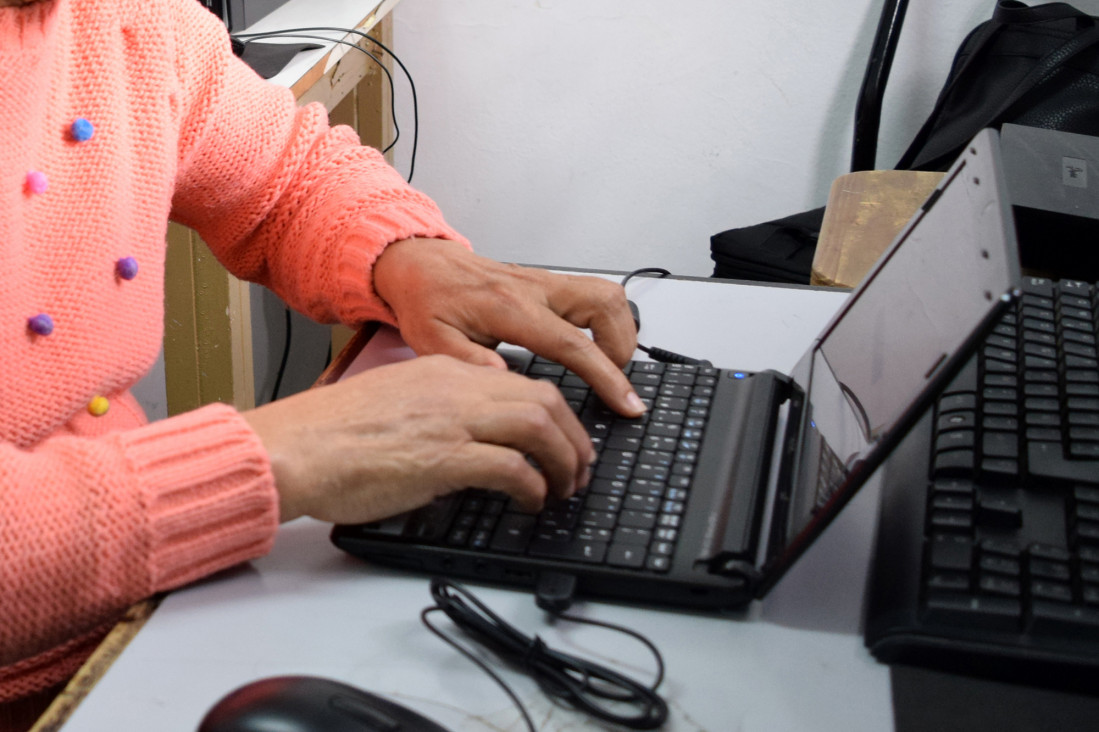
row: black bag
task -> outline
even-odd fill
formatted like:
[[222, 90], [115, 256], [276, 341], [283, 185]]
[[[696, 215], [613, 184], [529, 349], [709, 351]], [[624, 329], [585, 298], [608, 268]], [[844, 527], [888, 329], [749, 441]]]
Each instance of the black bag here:
[[[964, 147], [985, 126], [998, 128], [1006, 122], [1099, 136], [1099, 21], [1067, 4], [1059, 2], [1030, 7], [1014, 0], [999, 0], [992, 18], [971, 31], [959, 48], [949, 75], [930, 115], [895, 168], [905, 170], [947, 170]], [[711, 237], [711, 256], [715, 263], [714, 277], [808, 283], [824, 208], [820, 208], [762, 224], [725, 231]], [[880, 99], [893, 49], [879, 50], [877, 41], [865, 81], [875, 79], [874, 94]], [[896, 39], [905, 5], [890, 2], [884, 9], [879, 35], [885, 30]], [[856, 143], [866, 132], [856, 129]]]
[[793, 283], [809, 283], [812, 263], [825, 209], [821, 207], [773, 221], [719, 233], [711, 237], [711, 258], [715, 261], [714, 277], [770, 282]]
[[961, 44], [933, 111], [897, 165], [896, 169], [946, 171], [964, 147], [981, 129], [1009, 123], [1099, 136], [1099, 25], [1097, 19], [1061, 2], [1030, 7], [1014, 0], [1000, 0], [991, 19], [975, 28]]

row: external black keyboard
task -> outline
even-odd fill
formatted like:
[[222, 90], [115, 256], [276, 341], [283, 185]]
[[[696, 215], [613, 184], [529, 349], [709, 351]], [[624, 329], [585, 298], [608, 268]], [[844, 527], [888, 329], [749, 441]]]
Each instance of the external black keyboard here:
[[510, 500], [487, 491], [473, 490], [441, 498], [414, 513], [404, 532], [422, 541], [431, 541], [451, 547], [612, 566], [618, 568], [666, 573], [675, 548], [718, 372], [714, 367], [637, 361], [627, 365], [626, 374], [649, 410], [641, 419], [623, 419], [607, 408], [580, 377], [560, 365], [535, 356], [524, 368], [525, 375], [554, 382], [587, 429], [598, 454], [588, 489], [564, 501], [553, 502], [537, 514], [524, 513]]
[[967, 664], [994, 671], [999, 663], [1028, 677], [1027, 670], [1045, 666], [1099, 668], [1099, 294], [1094, 284], [1028, 277], [1018, 307], [1000, 320], [974, 357], [941, 395], [933, 415], [928, 415], [885, 466], [882, 515], [867, 624], [867, 644], [884, 660], [930, 662], [940, 665]]

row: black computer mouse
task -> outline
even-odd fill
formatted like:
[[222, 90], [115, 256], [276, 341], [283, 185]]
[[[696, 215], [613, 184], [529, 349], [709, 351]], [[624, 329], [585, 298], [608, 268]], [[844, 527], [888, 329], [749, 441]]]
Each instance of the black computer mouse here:
[[283, 676], [261, 679], [247, 684], [226, 695], [210, 709], [200, 724], [198, 732], [448, 732], [444, 727], [408, 708], [364, 690], [330, 679], [307, 676]]

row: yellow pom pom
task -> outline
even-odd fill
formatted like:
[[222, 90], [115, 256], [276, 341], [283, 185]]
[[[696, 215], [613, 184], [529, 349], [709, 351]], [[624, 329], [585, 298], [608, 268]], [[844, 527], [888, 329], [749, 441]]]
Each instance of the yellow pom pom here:
[[95, 416], [101, 416], [107, 413], [110, 407], [108, 399], [102, 396], [95, 396], [88, 404], [87, 408], [89, 413]]

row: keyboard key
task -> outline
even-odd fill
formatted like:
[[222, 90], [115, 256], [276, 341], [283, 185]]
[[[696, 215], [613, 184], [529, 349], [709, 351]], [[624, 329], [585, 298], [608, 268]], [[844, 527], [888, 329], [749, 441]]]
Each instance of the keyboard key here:
[[647, 529], [651, 529], [657, 524], [657, 517], [655, 513], [632, 510], [623, 510], [618, 519], [619, 526]]
[[607, 544], [601, 542], [577, 540], [571, 541], [554, 541], [542, 539], [536, 539], [531, 542], [529, 550], [530, 556], [576, 561], [587, 563], [602, 563], [607, 555]]
[[966, 410], [973, 411], [976, 407], [976, 396], [972, 394], [954, 394], [942, 398], [938, 405], [940, 413], [945, 413], [962, 410]]
[[580, 523], [585, 526], [600, 528], [613, 529], [617, 524], [617, 514], [613, 512], [586, 510], [581, 513]]
[[955, 572], [935, 572], [928, 580], [927, 585], [930, 590], [935, 590], [955, 592], [965, 592], [969, 590], [969, 575], [965, 573]]
[[1096, 463], [1082, 460], [1069, 460], [1065, 458], [1062, 443], [1044, 442], [1029, 442], [1027, 456], [1028, 470], [1033, 476], [1076, 482], [1094, 482], [1097, 468]]
[[955, 531], [965, 533], [971, 532], [973, 528], [973, 514], [969, 511], [945, 510], [932, 510], [930, 518], [930, 523], [933, 529], [937, 531]]
[[403, 532], [405, 536], [428, 542], [442, 541], [445, 536], [454, 517], [460, 509], [460, 501], [450, 498], [438, 499], [414, 512], [411, 516]]
[[986, 432], [983, 437], [982, 442], [982, 451], [985, 456], [1000, 458], [1014, 458], [1018, 457], [1018, 439], [1016, 433], [998, 432]]
[[979, 523], [985, 527], [1003, 529], [1013, 529], [1021, 527], [1023, 522], [1022, 512], [1018, 502], [1010, 498], [1003, 498], [982, 496], [977, 502], [977, 515]]
[[1052, 602], [1037, 601], [1032, 604], [1029, 630], [1037, 635], [1049, 634], [1061, 637], [1094, 640], [1099, 639], [1099, 610], [1095, 609]]
[[647, 546], [652, 539], [652, 531], [648, 530], [625, 526], [619, 526], [613, 533], [613, 542], [621, 544], [629, 544]]
[[939, 453], [935, 455], [933, 467], [933, 476], [937, 478], [941, 477], [968, 476], [974, 472], [976, 458], [973, 450], [964, 449], [960, 450], [951, 450]]
[[584, 505], [585, 508], [594, 511], [610, 512], [619, 510], [623, 503], [623, 498], [611, 495], [595, 494], [587, 495]]
[[1021, 590], [1019, 581], [1014, 579], [993, 575], [982, 575], [979, 580], [978, 585], [981, 592], [999, 596], [1010, 597], [1019, 597]]
[[1018, 630], [1021, 624], [1022, 614], [1021, 601], [1013, 598], [995, 597], [962, 593], [928, 593], [924, 616], [928, 623], [955, 626], [986, 628], [994, 630]]
[[1042, 580], [1035, 580], [1030, 583], [1030, 594], [1032, 598], [1067, 603], [1071, 602], [1072, 598], [1072, 594], [1071, 587], [1066, 584], [1050, 581]]
[[985, 555], [980, 558], [978, 566], [982, 571], [1016, 577], [1021, 574], [1021, 564], [1016, 560], [995, 555]]
[[987, 476], [1002, 476], [1012, 478], [1012, 479], [1019, 475], [1019, 466], [1018, 461], [1010, 459], [1002, 459], [991, 458], [981, 461], [981, 467], [982, 473]]
[[658, 555], [650, 555], [646, 562], [646, 568], [654, 572], [665, 573], [671, 568], [671, 562], [670, 557]]
[[649, 549], [650, 555], [655, 555], [670, 556], [674, 550], [674, 543], [670, 542], [656, 542], [650, 545]]
[[936, 569], [968, 572], [972, 566], [974, 554], [972, 542], [967, 539], [954, 536], [945, 536], [939, 535], [934, 537], [930, 543], [930, 566]]
[[973, 448], [975, 443], [975, 434], [973, 430], [964, 430], [960, 429], [946, 432], [939, 435], [936, 440], [935, 445], [936, 452], [942, 452], [955, 449], [964, 448]]
[[1032, 577], [1037, 577], [1064, 582], [1068, 582], [1071, 578], [1071, 573], [1068, 564], [1033, 558], [1029, 565], [1029, 572]]
[[515, 514], [509, 513], [502, 516], [493, 536], [490, 546], [491, 550], [509, 553], [519, 553], [525, 550], [533, 533], [536, 523], [536, 516], [525, 514]]
[[643, 566], [647, 555], [646, 549], [635, 545], [625, 544], [612, 544], [607, 551], [606, 556], [606, 563], [612, 566], [628, 568], [639, 568]]
[[981, 551], [985, 554], [994, 554], [1011, 558], [1017, 558], [1021, 555], [1021, 550], [1015, 542], [1009, 540], [995, 539], [984, 539], [980, 545]]
[[952, 478], [947, 478], [934, 481], [932, 485], [932, 490], [936, 495], [943, 494], [959, 495], [968, 497], [971, 501], [974, 494], [975, 488], [973, 481], [971, 480]]
[[1068, 550], [1061, 546], [1041, 543], [1033, 543], [1028, 548], [1028, 553], [1032, 559], [1041, 559], [1059, 562], [1067, 562], [1071, 560], [1072, 555]]
[[[1082, 458], [1092, 460], [1099, 460], [1099, 443], [1087, 442], [1072, 442], [1069, 447], [1069, 455], [1073, 458]], [[1091, 466], [1093, 470], [1098, 466], [1094, 464]]]
[[623, 480], [619, 480], [596, 477], [592, 479], [588, 486], [588, 493], [615, 496], [621, 496], [625, 495], [627, 488], [627, 482]]
[[589, 526], [580, 526], [576, 532], [576, 537], [583, 541], [609, 543], [613, 537], [613, 533], [610, 529], [600, 528]]
[[628, 489], [628, 494], [640, 496], [650, 496], [657, 500], [665, 494], [665, 482], [646, 479], [635, 479], [630, 482]]
[[952, 412], [940, 416], [937, 425], [937, 431], [941, 433], [945, 431], [962, 429], [967, 430], [971, 430], [975, 427], [976, 415], [972, 412]]
[[1099, 545], [1099, 522], [1077, 520], [1072, 533], [1076, 542], [1084, 544]]
[[1055, 412], [1030, 412], [1026, 414], [1025, 421], [1028, 426], [1041, 427], [1059, 427], [1061, 424], [1061, 418], [1059, 413]]
[[643, 512], [655, 513], [659, 510], [661, 503], [660, 497], [650, 495], [628, 494], [625, 499], [623, 508], [627, 510]]

